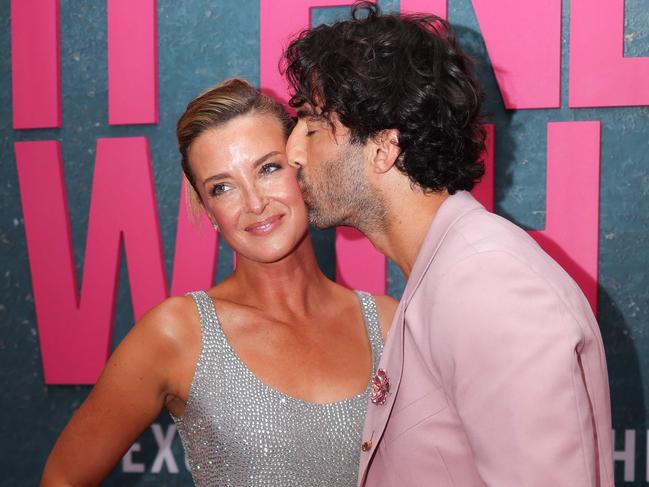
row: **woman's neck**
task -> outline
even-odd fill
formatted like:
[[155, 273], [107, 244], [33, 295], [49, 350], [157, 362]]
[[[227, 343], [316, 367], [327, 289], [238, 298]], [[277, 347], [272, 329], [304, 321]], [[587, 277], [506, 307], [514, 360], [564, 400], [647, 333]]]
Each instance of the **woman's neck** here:
[[264, 263], [253, 261], [242, 256], [237, 256], [236, 270], [228, 280], [229, 286], [239, 302], [267, 311], [271, 314], [276, 315], [290, 314], [300, 316], [309, 316], [322, 303], [324, 295], [331, 289], [332, 282], [324, 276], [319, 267], [316, 260], [310, 236], [307, 234], [294, 251], [279, 261], [271, 263]]

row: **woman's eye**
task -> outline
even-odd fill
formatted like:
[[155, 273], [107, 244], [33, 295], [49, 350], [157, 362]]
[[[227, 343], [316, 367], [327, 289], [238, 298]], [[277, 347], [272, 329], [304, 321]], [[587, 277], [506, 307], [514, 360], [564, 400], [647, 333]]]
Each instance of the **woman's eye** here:
[[316, 131], [314, 130], [309, 130], [306, 132], [306, 136], [309, 137], [313, 135]]
[[281, 164], [277, 163], [267, 163], [262, 166], [260, 172], [263, 174], [268, 174], [276, 171], [282, 168]]
[[222, 194], [228, 190], [227, 185], [223, 183], [217, 183], [212, 187], [211, 192], [211, 196], [218, 196]]

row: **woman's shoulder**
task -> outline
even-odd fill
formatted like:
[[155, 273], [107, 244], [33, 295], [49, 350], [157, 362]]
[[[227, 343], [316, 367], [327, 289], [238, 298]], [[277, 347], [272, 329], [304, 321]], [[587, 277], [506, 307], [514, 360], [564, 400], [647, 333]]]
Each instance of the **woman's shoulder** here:
[[166, 299], [148, 311], [135, 323], [134, 330], [139, 334], [144, 335], [149, 343], [170, 347], [186, 347], [188, 343], [200, 337], [200, 320], [194, 300], [189, 296], [174, 296]]

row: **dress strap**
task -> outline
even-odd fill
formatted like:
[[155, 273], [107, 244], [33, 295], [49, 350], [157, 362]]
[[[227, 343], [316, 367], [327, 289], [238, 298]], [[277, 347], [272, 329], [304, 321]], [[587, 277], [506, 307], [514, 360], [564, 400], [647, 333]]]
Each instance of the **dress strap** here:
[[222, 343], [222, 331], [214, 307], [213, 301], [205, 291], [201, 290], [188, 293], [186, 294], [192, 297], [196, 304], [200, 319], [201, 337], [202, 348], [205, 349]]
[[370, 343], [372, 352], [373, 370], [373, 375], [376, 371], [383, 351], [383, 340], [381, 332], [376, 304], [373, 296], [369, 293], [362, 291], [355, 291], [361, 304], [362, 312]]

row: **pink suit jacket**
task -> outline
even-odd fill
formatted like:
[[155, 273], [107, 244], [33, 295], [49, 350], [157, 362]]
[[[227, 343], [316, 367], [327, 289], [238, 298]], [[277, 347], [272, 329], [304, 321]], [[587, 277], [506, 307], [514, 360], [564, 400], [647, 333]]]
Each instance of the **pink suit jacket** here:
[[369, 403], [364, 431], [358, 484], [370, 486], [493, 487], [613, 487], [610, 399], [606, 363], [599, 329], [588, 302], [574, 281], [551, 259], [524, 230], [487, 211], [467, 192], [458, 192], [443, 203], [435, 216], [410, 275], [379, 365], [390, 381], [390, 392], [384, 405]]

